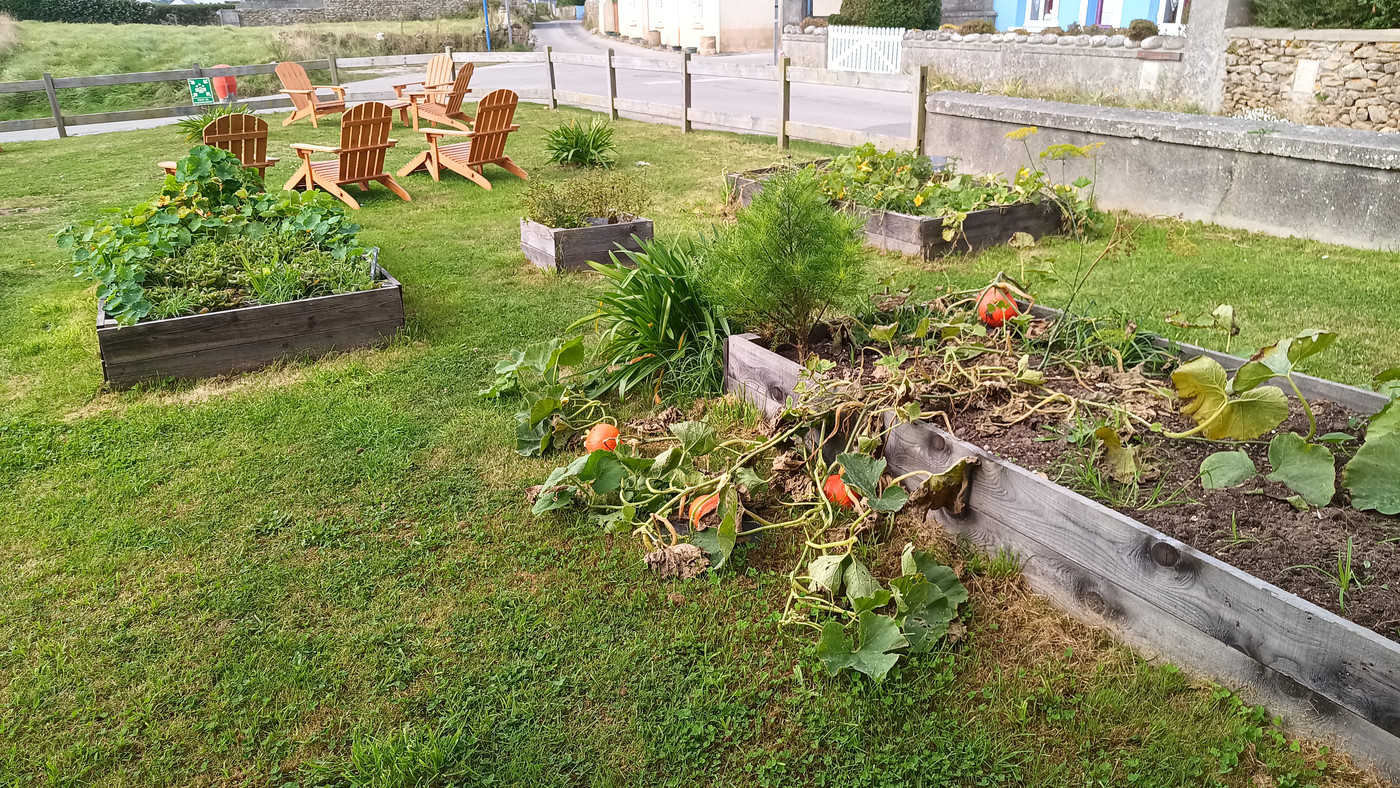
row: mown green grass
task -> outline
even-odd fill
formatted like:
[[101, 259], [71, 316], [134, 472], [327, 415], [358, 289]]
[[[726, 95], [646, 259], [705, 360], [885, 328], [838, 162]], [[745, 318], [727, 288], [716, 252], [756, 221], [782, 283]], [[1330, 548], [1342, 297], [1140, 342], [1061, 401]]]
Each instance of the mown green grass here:
[[[679, 585], [648, 577], [633, 542], [604, 538], [582, 517], [532, 518], [521, 494], [555, 463], [513, 454], [511, 407], [475, 397], [506, 350], [552, 336], [589, 309], [595, 278], [538, 274], [518, 251], [519, 181], [493, 170], [490, 193], [456, 178], [408, 177], [409, 205], [376, 188], [358, 216], [386, 267], [405, 283], [409, 325], [393, 346], [217, 381], [102, 394], [93, 327], [93, 291], [72, 277], [49, 236], [66, 224], [153, 194], [159, 177], [152, 163], [180, 150], [175, 130], [170, 128], [5, 146], [5, 165], [26, 177], [0, 179], [0, 484], [0, 785], [342, 785], [1145, 786], [1358, 784], [1362, 776], [1322, 764], [1308, 744], [1291, 753], [1263, 715], [1168, 668], [1154, 667], [1033, 600], [1012, 580], [974, 577], [969, 633], [946, 652], [912, 660], [881, 684], [820, 672], [809, 634], [775, 627], [791, 545], [779, 538], [740, 552], [734, 573]], [[662, 236], [708, 227], [722, 173], [774, 162], [772, 141], [622, 122], [616, 124], [625, 167], [648, 161]], [[1191, 228], [1199, 252], [1174, 262], [1182, 305], [1210, 301], [1227, 288], [1245, 315], [1300, 298], [1276, 272], [1308, 266], [1314, 246]], [[1092, 297], [1150, 314], [1164, 303], [1168, 253], [1147, 243], [1173, 231], [1160, 224], [1132, 258], [1106, 269]], [[523, 107], [511, 152], [537, 178], [569, 177], [543, 163], [542, 128], [587, 113]], [[930, 270], [890, 257], [881, 266], [928, 285], [973, 282], [1012, 261], [1003, 252]], [[1388, 354], [1379, 330], [1396, 322], [1383, 303], [1318, 316], [1376, 323], [1378, 332], [1353, 343], [1365, 357]], [[294, 141], [333, 143], [335, 122], [320, 130], [274, 126], [274, 150]], [[403, 130], [390, 167], [402, 165], [421, 145]], [[1383, 257], [1331, 249], [1332, 256], [1374, 264]]]
[[[54, 78], [185, 69], [197, 62], [206, 67], [218, 64], [245, 65], [291, 60], [407, 54], [441, 51], [446, 44], [461, 48], [467, 37], [476, 36], [484, 44], [482, 20], [478, 18], [310, 24], [275, 27], [112, 25], [25, 22], [9, 23], [19, 42], [6, 46], [0, 40], [0, 82], [36, 80], [48, 71]], [[59, 91], [60, 104], [67, 115], [189, 104], [188, 88], [182, 81], [93, 88], [70, 88]], [[41, 92], [0, 95], [0, 120], [50, 115], [46, 95]], [[272, 74], [238, 77], [240, 96], [249, 97], [273, 93], [280, 87]], [[329, 81], [328, 71], [312, 74], [315, 80]]]

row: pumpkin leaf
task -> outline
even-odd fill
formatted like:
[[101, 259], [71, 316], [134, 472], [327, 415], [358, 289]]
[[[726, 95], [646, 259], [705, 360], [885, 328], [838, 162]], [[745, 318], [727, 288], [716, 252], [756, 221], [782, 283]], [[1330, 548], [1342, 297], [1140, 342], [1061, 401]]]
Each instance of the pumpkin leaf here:
[[[949, 625], [956, 617], [961, 600], [920, 575], [899, 577], [891, 582], [897, 602], [896, 622], [900, 624], [905, 637], [910, 645], [910, 653], [923, 653], [928, 651], [947, 633]], [[962, 599], [966, 598], [965, 589], [958, 583], [957, 588], [963, 590]]]
[[1393, 433], [1400, 432], [1400, 403], [1400, 399], [1393, 399], [1371, 418], [1366, 434], [1367, 440], [1373, 440]]
[[694, 457], [704, 456], [712, 452], [717, 447], [717, 442], [714, 429], [704, 422], [688, 421], [674, 424], [670, 426], [670, 431], [681, 443], [687, 455]]
[[852, 601], [853, 612], [858, 616], [864, 612], [873, 611], [888, 605], [893, 598], [892, 592], [884, 589], [879, 589], [873, 596], [859, 598]]
[[910, 497], [908, 493], [901, 485], [890, 485], [879, 498], [867, 498], [868, 504], [872, 510], [891, 513], [897, 512], [903, 509]]
[[880, 480], [886, 468], [886, 460], [876, 459], [868, 455], [855, 453], [843, 453], [837, 457], [837, 462], [843, 470], [842, 479], [847, 485], [853, 487], [865, 497], [872, 499], [878, 497]]
[[859, 599], [873, 596], [881, 590], [881, 586], [864, 564], [852, 556], [847, 556], [851, 558], [850, 562], [844, 565], [842, 580], [847, 598], [854, 606]]
[[865, 611], [858, 618], [859, 646], [855, 646], [847, 636], [844, 628], [838, 621], [830, 621], [824, 626], [817, 648], [817, 655], [832, 676], [847, 668], [853, 669], [878, 681], [883, 679], [898, 661], [899, 655], [893, 652], [908, 646], [908, 642], [895, 622], [888, 617]]
[[1400, 433], [1390, 433], [1375, 439], [1368, 439], [1344, 469], [1344, 483], [1351, 493], [1353, 507], [1362, 510], [1374, 510], [1387, 515], [1400, 514]]
[[921, 510], [925, 515], [930, 511], [949, 509], [955, 514], [961, 513], [963, 508], [964, 494], [970, 482], [970, 468], [981, 463], [977, 457], [969, 456], [959, 460], [943, 472], [927, 478], [920, 487], [913, 492], [908, 503], [911, 509]]
[[824, 590], [834, 595], [840, 591], [846, 566], [855, 559], [848, 553], [843, 555], [821, 555], [809, 563], [808, 574], [813, 582], [809, 590]]
[[588, 454], [585, 465], [578, 474], [579, 482], [590, 483], [595, 494], [605, 494], [617, 490], [628, 473], [628, 469], [618, 459], [612, 451], [601, 449]]
[[1273, 345], [1261, 349], [1237, 372], [1234, 384], [1234, 393], [1242, 393], [1260, 385], [1275, 376], [1285, 377], [1293, 374], [1301, 362], [1324, 351], [1337, 341], [1338, 337], [1336, 333], [1319, 329], [1308, 329], [1290, 338], [1284, 339]]
[[1199, 425], [1207, 425], [1203, 431], [1205, 437], [1216, 440], [1232, 439], [1241, 440], [1254, 439], [1275, 428], [1287, 418], [1289, 410], [1287, 398], [1281, 389], [1270, 386], [1249, 389], [1231, 398], [1224, 368], [1210, 357], [1200, 356], [1182, 365], [1171, 375], [1179, 396], [1188, 402], [1183, 405], [1182, 413], [1191, 417]]
[[1113, 480], [1126, 484], [1137, 482], [1140, 472], [1136, 448], [1125, 446], [1117, 432], [1112, 427], [1102, 427], [1095, 431], [1096, 438], [1100, 441], [1104, 449], [1104, 464], [1109, 475]]
[[1374, 386], [1378, 392], [1393, 399], [1400, 396], [1400, 367], [1394, 367], [1377, 374], [1373, 379]]
[[1336, 468], [1333, 454], [1325, 446], [1307, 443], [1302, 436], [1292, 433], [1283, 433], [1272, 439], [1269, 448], [1269, 461], [1274, 470], [1266, 479], [1271, 481], [1283, 483], [1313, 506], [1326, 506], [1335, 495]]
[[1225, 369], [1212, 358], [1200, 356], [1181, 365], [1171, 376], [1179, 397], [1190, 401], [1183, 404], [1182, 413], [1193, 418], [1199, 425], [1215, 415], [1228, 400], [1228, 379]]
[[1225, 489], [1239, 486], [1257, 475], [1258, 471], [1252, 459], [1243, 451], [1221, 451], [1208, 456], [1201, 464], [1201, 482], [1204, 489]]

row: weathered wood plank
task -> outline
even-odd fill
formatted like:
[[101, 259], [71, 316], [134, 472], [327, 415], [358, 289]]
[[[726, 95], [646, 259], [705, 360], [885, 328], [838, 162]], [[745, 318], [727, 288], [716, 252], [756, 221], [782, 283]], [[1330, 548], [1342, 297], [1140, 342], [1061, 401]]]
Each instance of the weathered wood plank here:
[[778, 121], [774, 119], [691, 108], [689, 112], [691, 122], [726, 128], [743, 132], [754, 132], [770, 134], [776, 134], [778, 130]]
[[[1252, 687], [1256, 696], [1310, 735], [1341, 740], [1354, 756], [1391, 775], [1400, 775], [1400, 645], [1076, 494], [925, 424], [896, 427], [885, 447], [892, 473], [943, 469], [962, 456], [980, 456], [965, 513], [940, 512], [936, 518], [954, 533], [966, 534], [985, 547], [1008, 547], [1024, 559], [1027, 582], [1078, 618], [1113, 629], [1127, 641], [1220, 681]], [[780, 410], [800, 367], [758, 346], [747, 336], [731, 338], [726, 347], [726, 385], [770, 414]]]
[[791, 67], [788, 71], [788, 81], [795, 83], [856, 88], [902, 93], [909, 93], [917, 90], [917, 76], [898, 74], [890, 75], [848, 71], [840, 71], [817, 68]]
[[[507, 63], [530, 62], [544, 62], [545, 56], [543, 52], [511, 52], [495, 51], [491, 52], [475, 51], [467, 52], [454, 52], [452, 56], [454, 63]], [[556, 60], [560, 53], [555, 53]]]
[[651, 58], [625, 57], [614, 57], [614, 65], [615, 69], [668, 73], [681, 73], [680, 60], [667, 60]]
[[654, 238], [654, 226], [651, 220], [638, 218], [634, 220], [592, 227], [555, 229], [527, 219], [521, 221], [521, 250], [530, 261], [540, 268], [579, 271], [592, 270], [587, 263], [611, 264], [614, 253], [625, 264], [628, 260], [620, 250], [641, 251], [640, 242]]
[[774, 81], [777, 76], [777, 68], [772, 65], [756, 65], [723, 63], [709, 58], [704, 58], [691, 61], [691, 74], [697, 76], [711, 76]]
[[606, 55], [592, 55], [572, 53], [555, 52], [553, 55], [554, 63], [564, 65], [578, 65], [602, 67], [607, 67], [607, 59]]
[[566, 104], [588, 108], [607, 110], [609, 103], [608, 97], [562, 90], [555, 90], [554, 95], [558, 101]]
[[41, 79], [39, 80], [32, 80], [12, 82], [0, 82], [0, 94], [45, 91], [45, 82]]
[[614, 99], [614, 103], [618, 110], [645, 115], [680, 120], [682, 109], [678, 106], [653, 102], [628, 99], [619, 97]]
[[[425, 65], [440, 53], [431, 53], [429, 54], [420, 54], [343, 58], [337, 57], [337, 67], [343, 69], [352, 69], [397, 66]], [[323, 69], [329, 67], [329, 61], [320, 61], [324, 64], [319, 67]], [[307, 65], [307, 69], [312, 71], [312, 66]]]
[[22, 119], [18, 120], [0, 121], [0, 132], [22, 131], [55, 128], [57, 124], [55, 120], [51, 117], [44, 118]]

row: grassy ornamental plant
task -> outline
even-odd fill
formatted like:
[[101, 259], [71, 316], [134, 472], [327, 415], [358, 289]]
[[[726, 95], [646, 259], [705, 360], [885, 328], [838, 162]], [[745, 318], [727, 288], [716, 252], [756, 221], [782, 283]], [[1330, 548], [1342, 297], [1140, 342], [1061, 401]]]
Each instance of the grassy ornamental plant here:
[[610, 168], [616, 163], [618, 156], [613, 129], [605, 122], [596, 119], [585, 125], [573, 119], [546, 134], [546, 147], [551, 163], [569, 166], [584, 167]]
[[748, 207], [739, 212], [735, 224], [720, 231], [708, 253], [702, 276], [703, 290], [737, 322], [770, 335], [776, 341], [794, 344], [803, 355], [814, 327], [833, 312], [860, 303], [868, 278], [870, 255], [864, 244], [863, 220], [835, 210], [811, 171], [784, 172], [768, 182]]

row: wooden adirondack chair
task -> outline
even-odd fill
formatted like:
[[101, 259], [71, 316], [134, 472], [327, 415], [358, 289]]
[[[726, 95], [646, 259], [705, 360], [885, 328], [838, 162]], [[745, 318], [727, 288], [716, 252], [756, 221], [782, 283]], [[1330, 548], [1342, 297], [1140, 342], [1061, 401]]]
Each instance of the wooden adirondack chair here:
[[[266, 177], [266, 170], [276, 165], [280, 159], [267, 157], [269, 127], [264, 120], [249, 114], [233, 114], [216, 119], [204, 127], [202, 135], [203, 144], [220, 148], [232, 154], [247, 168], [258, 170], [259, 176]], [[168, 161], [157, 164], [169, 174], [175, 173], [176, 162]]]
[[[500, 89], [487, 94], [478, 105], [478, 111], [473, 132], [453, 129], [422, 129], [430, 147], [397, 173], [402, 177], [421, 170], [426, 171], [438, 182], [443, 168], [456, 172], [489, 190], [493, 187], [490, 182], [482, 173], [485, 165], [494, 163], [526, 181], [530, 177], [505, 154], [505, 145], [510, 134], [520, 128], [512, 123], [518, 100], [517, 94], [510, 90]], [[439, 142], [443, 136], [459, 136], [469, 138], [464, 142], [443, 145]]]
[[[406, 202], [412, 198], [384, 169], [387, 150], [398, 143], [388, 136], [392, 125], [392, 110], [380, 102], [367, 102], [356, 106], [345, 112], [342, 118], [341, 145], [332, 147], [303, 144], [292, 144], [303, 163], [285, 186], [287, 190], [322, 188], [356, 210], [361, 206], [343, 187], [352, 184], [358, 185], [361, 191], [368, 191], [369, 182], [376, 181], [384, 185]], [[334, 160], [312, 162], [311, 155], [318, 152], [336, 155]]]
[[406, 90], [416, 85], [422, 85], [420, 92], [431, 94], [448, 89], [453, 83], [454, 79], [452, 58], [446, 54], [434, 56], [428, 63], [425, 78], [420, 81], [391, 85], [398, 99], [407, 99]]
[[[317, 127], [319, 118], [344, 112], [346, 108], [345, 88], [338, 86], [312, 85], [306, 71], [300, 64], [293, 62], [283, 62], [278, 64], [275, 70], [284, 88], [280, 92], [289, 96], [295, 110], [283, 123], [284, 127], [302, 118], [310, 118], [313, 126]], [[318, 99], [317, 90], [333, 91], [337, 96], [336, 100], [326, 101]]]
[[409, 109], [412, 116], [412, 124], [415, 131], [420, 130], [420, 121], [451, 126], [464, 131], [472, 131], [473, 118], [462, 110], [462, 105], [467, 94], [471, 92], [469, 85], [474, 72], [474, 64], [466, 63], [446, 93], [413, 92], [408, 95], [412, 103]]

